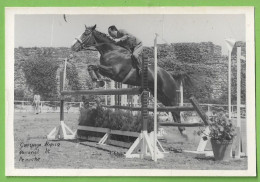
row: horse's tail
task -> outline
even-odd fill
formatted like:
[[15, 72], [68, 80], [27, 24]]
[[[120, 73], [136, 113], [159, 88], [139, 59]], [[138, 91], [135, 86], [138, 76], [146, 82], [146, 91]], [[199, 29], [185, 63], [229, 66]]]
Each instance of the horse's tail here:
[[[172, 74], [173, 79], [180, 84], [182, 82], [184, 88], [191, 87], [194, 85], [194, 84], [191, 77], [186, 73], [182, 72], [184, 73]], [[173, 120], [176, 122], [181, 123], [181, 120], [180, 111], [175, 111], [171, 112], [172, 114]], [[178, 129], [182, 135], [183, 137], [188, 138], [185, 127], [179, 126]]]

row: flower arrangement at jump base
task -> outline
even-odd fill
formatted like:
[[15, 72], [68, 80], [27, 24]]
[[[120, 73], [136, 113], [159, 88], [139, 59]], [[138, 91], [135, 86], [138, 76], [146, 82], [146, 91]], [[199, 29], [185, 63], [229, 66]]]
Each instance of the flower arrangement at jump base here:
[[[232, 145], [234, 138], [236, 135], [236, 130], [231, 120], [230, 120], [226, 117], [224, 112], [220, 112], [211, 118], [211, 123], [209, 124], [209, 128], [210, 132], [208, 136], [206, 135], [205, 134], [204, 140], [210, 139], [215, 160], [227, 160], [231, 159], [231, 155]], [[203, 133], [201, 132], [200, 132], [198, 133]]]

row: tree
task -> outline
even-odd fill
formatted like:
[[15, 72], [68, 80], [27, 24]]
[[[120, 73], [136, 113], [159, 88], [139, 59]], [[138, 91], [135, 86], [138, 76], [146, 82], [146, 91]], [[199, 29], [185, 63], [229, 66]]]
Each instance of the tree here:
[[29, 88], [33, 90], [34, 93], [37, 92], [40, 94], [43, 99], [57, 97], [57, 81], [56, 77], [58, 66], [57, 62], [53, 61], [50, 56], [44, 54], [42, 55], [36, 55], [35, 57], [27, 59], [24, 63], [23, 68], [23, 69], [25, 76], [27, 85], [28, 84]]

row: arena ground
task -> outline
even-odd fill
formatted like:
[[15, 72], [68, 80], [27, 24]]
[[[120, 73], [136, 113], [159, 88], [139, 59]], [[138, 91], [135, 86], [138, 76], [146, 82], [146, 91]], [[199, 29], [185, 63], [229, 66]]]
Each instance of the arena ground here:
[[[14, 120], [15, 161], [15, 168], [56, 168], [91, 169], [95, 168], [116, 169], [148, 169], [152, 168], [157, 169], [161, 169], [212, 170], [243, 170], [247, 169], [247, 158], [235, 159], [228, 162], [222, 161], [214, 161], [213, 157], [200, 158], [190, 154], [183, 153], [182, 150], [196, 150], [196, 146], [198, 145], [199, 138], [196, 134], [197, 128], [188, 128], [189, 140], [182, 138], [177, 128], [173, 127], [163, 128], [168, 133], [166, 134], [167, 142], [162, 142], [162, 144], [169, 153], [165, 155], [165, 159], [159, 159], [157, 163], [148, 158], [146, 159], [126, 159], [123, 154], [128, 150], [126, 149], [113, 146], [100, 146], [93, 142], [81, 141], [76, 140], [72, 141], [47, 141], [46, 136], [53, 128], [59, 124], [59, 113], [41, 113], [37, 115], [33, 113], [15, 113]], [[65, 121], [68, 126], [75, 131], [79, 114], [71, 113], [65, 113]], [[209, 149], [212, 147], [208, 146], [206, 147]]]

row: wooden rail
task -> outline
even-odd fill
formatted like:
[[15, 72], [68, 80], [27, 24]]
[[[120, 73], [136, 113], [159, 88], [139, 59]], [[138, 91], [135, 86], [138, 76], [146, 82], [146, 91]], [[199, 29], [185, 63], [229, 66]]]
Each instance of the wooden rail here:
[[[157, 110], [158, 112], [162, 112], [179, 111], [194, 111], [195, 109], [193, 107], [189, 106], [172, 106], [168, 107], [158, 107]], [[119, 109], [128, 110], [137, 111], [141, 111], [141, 107], [137, 107], [125, 106], [115, 105], [111, 106], [105, 105], [101, 105], [102, 107], [109, 108]], [[148, 107], [148, 111], [153, 112], [154, 112], [154, 108], [152, 107]]]
[[205, 126], [205, 124], [203, 123], [182, 123], [168, 122], [163, 122], [159, 123], [159, 125], [164, 126], [168, 126], [183, 127], [196, 127]]
[[121, 89], [101, 89], [85, 90], [68, 91], [61, 91], [61, 95], [93, 95], [135, 95], [140, 94], [140, 88], [125, 88]]
[[136, 138], [138, 137], [140, 133], [136, 132], [127, 131], [117, 130], [112, 130], [108, 128], [94, 127], [90, 126], [86, 126], [78, 125], [77, 129], [80, 130], [86, 131], [90, 131], [104, 133], [115, 135], [125, 136], [136, 137]]

